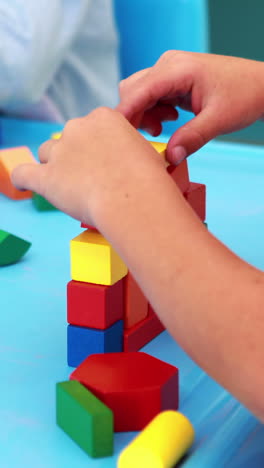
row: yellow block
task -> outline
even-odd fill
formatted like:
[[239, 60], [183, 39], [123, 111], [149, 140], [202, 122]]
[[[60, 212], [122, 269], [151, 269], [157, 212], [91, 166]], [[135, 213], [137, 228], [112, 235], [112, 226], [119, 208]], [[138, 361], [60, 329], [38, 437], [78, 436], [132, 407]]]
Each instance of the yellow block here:
[[99, 233], [91, 230], [87, 230], [71, 240], [70, 250], [71, 254], [71, 275], [73, 280], [104, 285], [111, 285], [115, 283], [125, 276], [128, 272], [127, 267], [108, 241]]
[[51, 139], [57, 140], [61, 138], [62, 133], [60, 132], [56, 132], [58, 133], [54, 133], [51, 135]]
[[167, 143], [160, 142], [154, 141], [149, 141], [149, 142], [156, 151], [162, 156], [164, 160], [167, 164], [165, 165], [169, 165], [169, 164], [166, 159], [166, 157]]
[[155, 417], [146, 427], [123, 451], [120, 455], [118, 461], [118, 468], [172, 468], [183, 456], [193, 443], [195, 433], [192, 425], [188, 419], [182, 413], [175, 411], [164, 411]]

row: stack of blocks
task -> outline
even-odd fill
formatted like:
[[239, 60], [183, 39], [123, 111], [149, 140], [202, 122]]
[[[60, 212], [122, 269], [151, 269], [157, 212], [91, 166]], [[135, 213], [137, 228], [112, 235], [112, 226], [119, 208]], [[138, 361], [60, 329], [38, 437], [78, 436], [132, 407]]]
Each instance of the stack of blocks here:
[[71, 269], [72, 281], [68, 282], [67, 290], [68, 332], [68, 364], [74, 367], [78, 366], [85, 358], [91, 354], [123, 351], [123, 332], [124, 286], [123, 278], [127, 275], [127, 268], [110, 244], [100, 233], [93, 230], [87, 230], [71, 241]]
[[[143, 433], [124, 451], [119, 460], [119, 468], [129, 468], [142, 461], [141, 453], [156, 466], [172, 466], [184, 453], [192, 443], [194, 433], [189, 421], [177, 412], [178, 404], [178, 369], [149, 355], [137, 351], [165, 329], [133, 277], [122, 260], [110, 244], [94, 227], [82, 224], [87, 229], [71, 241], [71, 280], [67, 286], [68, 352], [68, 364], [76, 368], [70, 376], [70, 381], [57, 383], [57, 423], [70, 437], [92, 457], [99, 457], [111, 455], [113, 451], [113, 432], [142, 430], [153, 420]], [[183, 161], [178, 167], [167, 165], [167, 171], [178, 186], [184, 197], [194, 210], [203, 223], [205, 220], [205, 185], [190, 182], [187, 163]], [[165, 160], [166, 144], [151, 142], [155, 149]], [[169, 448], [167, 437], [165, 429], [170, 431]], [[161, 442], [156, 445], [155, 438]]]
[[[107, 240], [94, 227], [82, 224], [87, 230], [71, 240], [71, 273], [72, 279], [67, 286], [67, 296], [68, 342], [68, 364], [73, 367], [78, 366], [87, 356], [98, 353], [117, 352], [123, 351], [128, 352], [137, 351], [162, 332], [164, 328], [133, 277], [122, 260]], [[186, 159], [178, 167], [167, 165], [167, 171], [178, 186], [185, 198], [203, 222], [205, 221], [205, 185], [196, 183], [190, 182], [187, 163]], [[156, 150], [165, 160], [166, 143], [150, 142]]]

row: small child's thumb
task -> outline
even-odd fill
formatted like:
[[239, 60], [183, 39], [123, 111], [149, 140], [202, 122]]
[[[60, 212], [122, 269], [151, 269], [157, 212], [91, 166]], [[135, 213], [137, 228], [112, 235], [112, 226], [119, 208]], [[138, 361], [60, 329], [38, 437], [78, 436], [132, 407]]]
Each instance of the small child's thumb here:
[[172, 164], [177, 165], [185, 159], [185, 158], [199, 149], [209, 141], [214, 138], [219, 134], [219, 125], [217, 121], [215, 112], [204, 110], [199, 114], [175, 132], [169, 141], [167, 149], [167, 160]]

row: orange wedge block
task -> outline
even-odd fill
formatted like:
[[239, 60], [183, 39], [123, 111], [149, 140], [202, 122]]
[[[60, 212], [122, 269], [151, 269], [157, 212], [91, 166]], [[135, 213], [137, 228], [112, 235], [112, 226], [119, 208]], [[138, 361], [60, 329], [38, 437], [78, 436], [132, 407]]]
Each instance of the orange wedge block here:
[[16, 148], [11, 148], [0, 150], [0, 193], [1, 193], [14, 200], [18, 200], [32, 198], [32, 191], [20, 191], [12, 184], [11, 179], [11, 174], [14, 169], [21, 164], [30, 163], [37, 163], [28, 147], [14, 147]]

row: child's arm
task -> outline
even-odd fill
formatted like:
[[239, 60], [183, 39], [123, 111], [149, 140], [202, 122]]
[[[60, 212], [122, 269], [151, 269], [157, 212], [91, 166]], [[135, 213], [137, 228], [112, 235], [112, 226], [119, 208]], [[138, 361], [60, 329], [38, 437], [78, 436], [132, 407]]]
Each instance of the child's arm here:
[[216, 55], [169, 51], [164, 54], [152, 68], [141, 71], [121, 82], [120, 89], [121, 102], [117, 109], [137, 128], [141, 127], [155, 135], [160, 134], [162, 121], [175, 119], [177, 115], [174, 106], [179, 107], [193, 112], [197, 116], [174, 133], [168, 145], [168, 158], [171, 163], [176, 163], [195, 151], [211, 139], [220, 134], [228, 133], [245, 127], [263, 116], [264, 110], [264, 64], [260, 62]]
[[20, 105], [35, 103], [41, 98], [51, 83], [54, 76], [79, 33], [91, 4], [91, 0], [81, 0], [70, 2], [58, 0], [18, 0], [11, 2], [0, 0], [0, 29], [1, 33], [0, 56], [0, 109], [9, 110]]
[[46, 143], [40, 150], [41, 165], [27, 165], [17, 168], [13, 174], [13, 181], [19, 187], [37, 191], [52, 203], [76, 218], [89, 224], [93, 224], [108, 238], [127, 264], [171, 334], [193, 359], [253, 411], [260, 419], [264, 420], [264, 404], [263, 393], [264, 381], [263, 364], [264, 360], [263, 329], [264, 277], [263, 273], [239, 259], [209, 233], [193, 212], [166, 171], [160, 157], [135, 129], [117, 112], [106, 109], [98, 109], [85, 118], [69, 122], [66, 126], [61, 140]]

